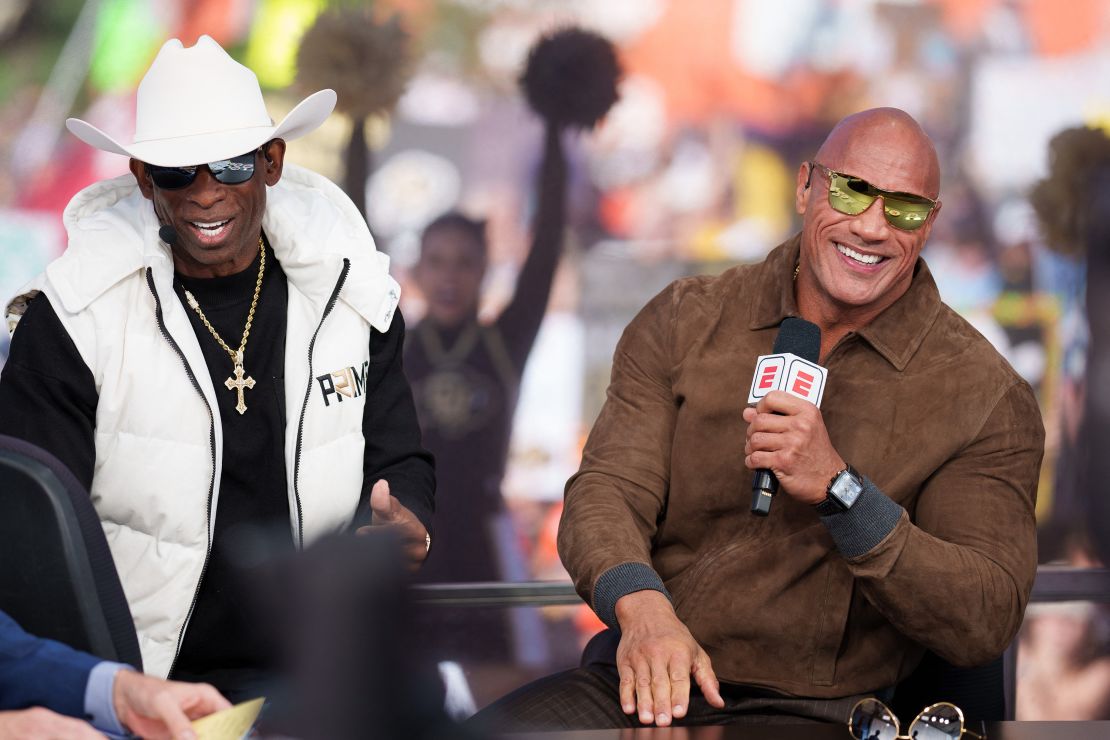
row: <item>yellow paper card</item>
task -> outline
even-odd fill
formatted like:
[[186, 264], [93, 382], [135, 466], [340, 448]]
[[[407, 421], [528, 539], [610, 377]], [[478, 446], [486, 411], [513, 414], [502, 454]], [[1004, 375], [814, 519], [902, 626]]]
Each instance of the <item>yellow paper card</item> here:
[[250, 730], [262, 708], [265, 698], [257, 698], [237, 705], [194, 721], [191, 724], [198, 740], [239, 740]]

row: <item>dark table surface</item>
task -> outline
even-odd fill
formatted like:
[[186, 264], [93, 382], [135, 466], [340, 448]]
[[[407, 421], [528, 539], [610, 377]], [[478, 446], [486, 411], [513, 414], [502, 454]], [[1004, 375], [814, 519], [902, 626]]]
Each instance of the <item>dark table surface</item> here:
[[[681, 727], [522, 733], [498, 736], [504, 740], [852, 740], [845, 726], [804, 724], [806, 725], [739, 725], [685, 728]], [[990, 740], [1110, 740], [1110, 721], [1095, 722], [999, 722], [986, 724], [986, 737]], [[968, 728], [979, 733], [982, 727], [972, 725]]]

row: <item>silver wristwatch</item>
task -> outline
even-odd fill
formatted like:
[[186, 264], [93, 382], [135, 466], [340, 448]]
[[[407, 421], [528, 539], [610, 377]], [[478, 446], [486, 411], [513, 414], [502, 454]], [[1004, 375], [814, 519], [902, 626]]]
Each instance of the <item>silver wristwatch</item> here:
[[856, 501], [863, 490], [863, 481], [857, 472], [849, 465], [843, 470], [838, 472], [830, 481], [826, 489], [826, 499], [814, 506], [820, 516], [827, 516], [848, 510]]

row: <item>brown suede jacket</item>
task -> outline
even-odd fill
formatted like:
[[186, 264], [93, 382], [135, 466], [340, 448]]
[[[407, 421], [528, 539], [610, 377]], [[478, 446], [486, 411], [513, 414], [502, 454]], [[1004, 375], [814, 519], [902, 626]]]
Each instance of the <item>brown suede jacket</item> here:
[[758, 355], [770, 353], [782, 318], [797, 314], [791, 275], [800, 249], [796, 236], [759, 264], [734, 267], [720, 276], [677, 280], [649, 303], [626, 329], [615, 354], [608, 398], [588, 440], [581, 469], [568, 483], [559, 537], [559, 551], [582, 596], [613, 627], [615, 600], [633, 591], [654, 587], [669, 594], [678, 615], [710, 656], [719, 679], [810, 697], [837, 697], [883, 689], [910, 673], [926, 647], [953, 663], [972, 666], [1002, 653], [1020, 626], [1036, 567], [1034, 504], [1045, 433], [1033, 391], [978, 332], [942, 302], [926, 265], [920, 260], [909, 291], [868, 326], [847, 336], [829, 353], [822, 414], [836, 451], [867, 479], [864, 493], [849, 511], [821, 518], [812, 507], [779, 494], [767, 519], [750, 513], [752, 473], [742, 464], [746, 425], [741, 417]]

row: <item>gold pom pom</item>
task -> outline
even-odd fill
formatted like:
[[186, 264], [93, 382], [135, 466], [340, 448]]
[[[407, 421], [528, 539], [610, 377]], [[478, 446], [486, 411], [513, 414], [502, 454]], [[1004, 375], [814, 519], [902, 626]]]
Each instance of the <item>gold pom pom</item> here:
[[1034, 186], [1029, 196], [1029, 200], [1038, 217], [1047, 245], [1055, 251], [1069, 255], [1080, 255], [1087, 240], [1087, 228], [1093, 216], [1092, 187], [1098, 178], [1110, 172], [1110, 139], [1101, 128], [1076, 127], [1063, 130], [1052, 138], [1049, 145], [1049, 175]]
[[337, 93], [337, 109], [357, 121], [372, 115], [390, 112], [403, 93], [415, 67], [409, 49], [409, 33], [401, 26], [399, 17], [396, 13], [383, 22], [377, 20], [369, 8], [344, 8], [323, 12], [303, 37], [297, 58], [297, 82], [302, 88], [312, 90], [332, 87]]

